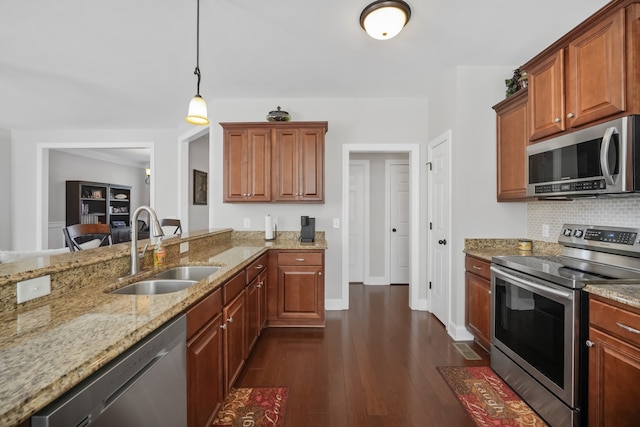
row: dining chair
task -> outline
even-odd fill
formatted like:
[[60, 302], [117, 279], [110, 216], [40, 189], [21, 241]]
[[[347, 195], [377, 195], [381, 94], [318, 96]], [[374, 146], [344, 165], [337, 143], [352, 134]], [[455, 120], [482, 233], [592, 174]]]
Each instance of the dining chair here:
[[175, 228], [171, 234], [180, 234], [182, 233], [181, 222], [179, 219], [174, 219], [166, 218], [160, 220], [160, 226], [163, 227], [175, 227]]
[[72, 252], [101, 246], [108, 246], [112, 245], [111, 228], [109, 224], [75, 224], [63, 228], [63, 232], [65, 239], [67, 245]]

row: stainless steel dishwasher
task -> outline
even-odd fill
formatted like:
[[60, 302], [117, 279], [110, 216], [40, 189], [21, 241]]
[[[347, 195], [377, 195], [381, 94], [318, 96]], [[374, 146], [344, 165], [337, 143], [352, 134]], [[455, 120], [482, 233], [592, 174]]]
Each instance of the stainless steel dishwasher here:
[[42, 410], [31, 418], [31, 427], [85, 426], [100, 427], [185, 426], [187, 421], [186, 380], [186, 315], [181, 315], [168, 323], [75, 387], [69, 392]]

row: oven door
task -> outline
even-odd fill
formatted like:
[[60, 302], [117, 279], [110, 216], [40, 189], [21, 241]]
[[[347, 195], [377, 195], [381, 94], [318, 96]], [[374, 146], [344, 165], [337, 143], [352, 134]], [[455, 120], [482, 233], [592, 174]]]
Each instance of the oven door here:
[[515, 363], [571, 408], [577, 408], [578, 366], [578, 349], [579, 329], [578, 321], [579, 309], [579, 292], [508, 269], [492, 266], [491, 297], [491, 345], [503, 353]]

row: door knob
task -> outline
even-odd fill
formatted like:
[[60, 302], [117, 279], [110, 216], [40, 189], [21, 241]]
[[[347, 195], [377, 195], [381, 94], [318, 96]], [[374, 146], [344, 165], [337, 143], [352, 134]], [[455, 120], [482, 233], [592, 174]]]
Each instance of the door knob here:
[[398, 230], [396, 228], [392, 228], [392, 232], [396, 232]]
[[446, 245], [446, 239], [441, 239], [443, 240], [439, 240], [438, 243], [442, 245]]

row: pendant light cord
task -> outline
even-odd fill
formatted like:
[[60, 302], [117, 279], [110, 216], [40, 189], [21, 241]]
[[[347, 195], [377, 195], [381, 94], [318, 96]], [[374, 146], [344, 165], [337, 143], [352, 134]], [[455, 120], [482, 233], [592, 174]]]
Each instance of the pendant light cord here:
[[201, 1], [197, 0], [197, 26], [196, 24], [197, 32], [197, 41], [196, 46], [197, 44], [196, 61], [196, 67], [194, 71], [194, 73], [197, 77], [197, 95], [200, 96], [199, 90], [200, 86], [201, 75], [199, 67], [199, 21], [200, 23], [199, 16], [199, 6], [200, 2]]

